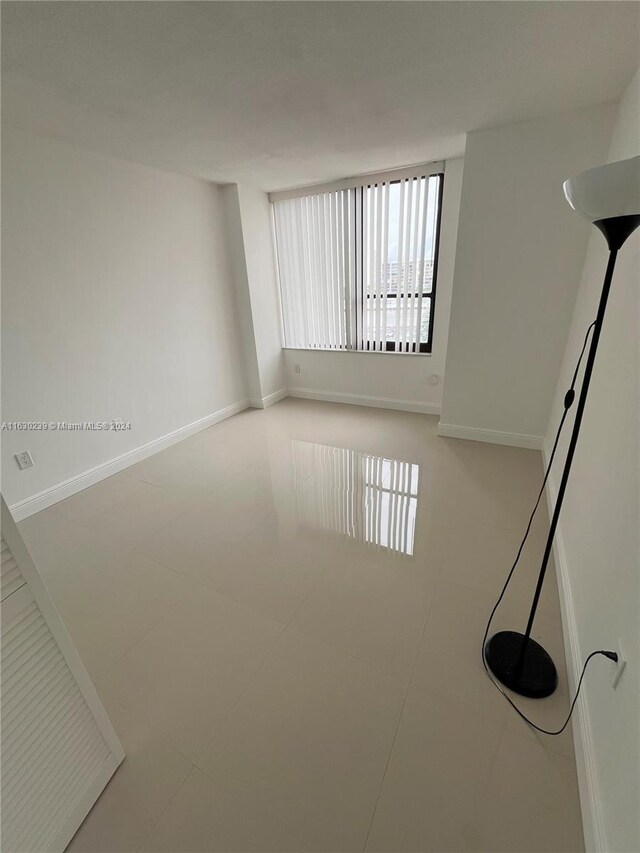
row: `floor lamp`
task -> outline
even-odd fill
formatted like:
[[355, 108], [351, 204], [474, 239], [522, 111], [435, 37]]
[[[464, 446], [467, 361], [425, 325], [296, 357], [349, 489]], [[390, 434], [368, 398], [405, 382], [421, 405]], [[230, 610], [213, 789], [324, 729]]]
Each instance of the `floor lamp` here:
[[[545, 649], [530, 636], [537, 609], [579, 434], [618, 252], [626, 240], [640, 224], [640, 155], [633, 158], [588, 170], [564, 183], [565, 196], [573, 209], [594, 224], [605, 236], [609, 249], [609, 256], [589, 349], [572, 432], [531, 608], [525, 632], [501, 631], [492, 636], [485, 646], [485, 659], [493, 674], [508, 688], [521, 695], [536, 698], [543, 698], [553, 693], [557, 685], [557, 671], [552, 659]], [[565, 408], [569, 407], [574, 400], [565, 398]]]

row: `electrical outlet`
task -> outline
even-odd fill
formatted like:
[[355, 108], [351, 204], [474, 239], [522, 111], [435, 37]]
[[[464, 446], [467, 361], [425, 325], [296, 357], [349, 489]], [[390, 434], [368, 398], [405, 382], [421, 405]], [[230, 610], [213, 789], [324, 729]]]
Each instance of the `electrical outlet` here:
[[34, 464], [33, 460], [29, 451], [28, 450], [17, 453], [14, 457], [19, 467], [22, 470], [32, 467]]
[[295, 363], [294, 366], [294, 373], [296, 374], [300, 374], [301, 372], [301, 368], [299, 363]]
[[626, 657], [622, 643], [622, 641], [618, 638], [615, 650], [618, 656], [618, 662], [611, 662], [612, 672], [612, 685], [615, 690], [622, 676], [627, 663]]

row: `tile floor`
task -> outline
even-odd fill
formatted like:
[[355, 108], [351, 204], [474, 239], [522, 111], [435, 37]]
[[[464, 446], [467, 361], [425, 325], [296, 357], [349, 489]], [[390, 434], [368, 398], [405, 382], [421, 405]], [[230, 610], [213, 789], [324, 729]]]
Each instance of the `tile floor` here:
[[[479, 647], [488, 612], [511, 562], [542, 476], [539, 453], [438, 437], [435, 417], [289, 399], [265, 411], [247, 411], [200, 433], [19, 524], [122, 739], [128, 756], [70, 845], [72, 851], [401, 851], [581, 851], [583, 844], [571, 731], [556, 739], [539, 736], [513, 713], [482, 672]], [[547, 524], [544, 514], [537, 520], [518, 575], [496, 619], [496, 627], [523, 627]], [[550, 573], [534, 633], [560, 663], [564, 659], [555, 576]], [[562, 663], [560, 690], [547, 701], [519, 700], [529, 714], [550, 727], [563, 718], [568, 703]]]

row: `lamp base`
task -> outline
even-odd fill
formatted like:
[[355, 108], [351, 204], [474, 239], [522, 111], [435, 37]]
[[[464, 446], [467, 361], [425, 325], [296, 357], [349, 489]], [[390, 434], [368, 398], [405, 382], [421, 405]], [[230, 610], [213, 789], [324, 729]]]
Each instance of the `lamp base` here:
[[485, 660], [491, 671], [501, 683], [511, 690], [521, 695], [532, 698], [545, 698], [555, 691], [558, 681], [556, 668], [552, 659], [543, 647], [534, 640], [514, 631], [501, 631], [494, 635], [485, 645]]

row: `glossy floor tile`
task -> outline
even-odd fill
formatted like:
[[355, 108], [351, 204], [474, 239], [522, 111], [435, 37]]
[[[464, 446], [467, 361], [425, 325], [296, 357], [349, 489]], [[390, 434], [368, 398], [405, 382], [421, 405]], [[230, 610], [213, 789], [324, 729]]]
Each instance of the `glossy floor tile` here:
[[[367, 827], [384, 774], [404, 698], [404, 685], [382, 671], [288, 628], [257, 676], [218, 731], [198, 765], [208, 776], [230, 791], [249, 808], [253, 804], [271, 816], [272, 826], [261, 835], [261, 842], [268, 850], [361, 850], [365, 842]], [[203, 849], [221, 849], [214, 827], [211, 835], [202, 837]]]
[[[581, 851], [583, 846], [571, 728], [556, 739], [536, 733], [514, 713], [483, 672], [480, 651], [486, 620], [514, 558], [542, 477], [540, 453], [437, 437], [435, 417], [288, 398], [265, 411], [248, 410], [167, 449], [21, 523], [20, 528], [122, 738], [127, 757], [72, 842], [72, 851], [274, 851]], [[517, 699], [524, 711], [546, 728], [562, 723], [568, 703], [557, 587], [551, 565], [533, 634], [552, 654], [559, 668], [560, 688], [546, 701]], [[548, 518], [541, 511], [492, 629], [522, 629], [538, 569]]]
[[141, 719], [169, 745], [194, 762], [200, 759], [203, 751], [220, 724], [227, 716], [284, 629], [284, 625], [239, 602], [203, 587], [192, 591], [136, 643], [99, 681], [101, 687]]
[[504, 728], [501, 714], [492, 719], [486, 714], [476, 714], [473, 706], [432, 695], [430, 691], [412, 685], [409, 692], [373, 820], [366, 849], [380, 851], [450, 851], [477, 850], [479, 838], [478, 823], [481, 813], [480, 802]]

